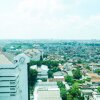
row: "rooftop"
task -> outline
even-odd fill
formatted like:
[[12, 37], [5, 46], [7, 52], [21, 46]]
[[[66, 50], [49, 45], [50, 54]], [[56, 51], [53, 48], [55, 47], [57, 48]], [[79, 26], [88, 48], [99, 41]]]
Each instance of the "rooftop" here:
[[0, 64], [11, 64], [13, 63], [9, 60], [8, 59], [4, 54], [0, 52]]
[[93, 90], [91, 89], [84, 89], [80, 91], [82, 91], [82, 93], [93, 93]]
[[60, 71], [56, 72], [52, 75], [57, 76], [63, 76], [63, 73]]
[[57, 85], [57, 82], [41, 82], [37, 83], [37, 84], [35, 88], [34, 95], [34, 100], [61, 100], [60, 93], [60, 91]]
[[37, 83], [38, 86], [41, 87], [39, 86], [44, 87], [58, 87], [56, 82], [41, 82]]
[[54, 91], [50, 90], [48, 91], [39, 91], [38, 94], [38, 100], [61, 100], [59, 91], [58, 90], [56, 91], [52, 90]]

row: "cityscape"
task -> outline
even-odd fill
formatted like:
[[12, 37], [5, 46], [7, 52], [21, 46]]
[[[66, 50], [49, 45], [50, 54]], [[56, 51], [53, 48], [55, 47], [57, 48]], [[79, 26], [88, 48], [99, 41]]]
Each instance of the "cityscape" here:
[[0, 0], [0, 100], [100, 100], [100, 0]]
[[100, 41], [98, 40], [1, 40], [0, 43], [0, 100], [81, 100], [99, 100], [100, 98]]

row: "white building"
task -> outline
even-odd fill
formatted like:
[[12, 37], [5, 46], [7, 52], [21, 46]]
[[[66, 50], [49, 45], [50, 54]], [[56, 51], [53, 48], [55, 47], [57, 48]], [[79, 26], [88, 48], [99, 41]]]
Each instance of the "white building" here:
[[40, 79], [47, 79], [48, 77], [48, 70], [49, 70], [48, 66], [44, 65], [41, 65], [39, 68], [37, 65], [33, 65], [29, 68], [34, 69], [38, 71], [38, 75], [37, 78]]
[[49, 71], [48, 66], [44, 65], [41, 65], [40, 69], [39, 67], [38, 70], [38, 74], [37, 78], [40, 79], [47, 79], [48, 77], [48, 69]]
[[34, 92], [34, 100], [62, 100], [60, 96], [60, 91], [58, 87], [56, 82], [40, 82], [36, 84]]
[[93, 100], [100, 100], [100, 93], [94, 92], [93, 92], [92, 96], [93, 94]]
[[27, 63], [29, 62], [29, 58], [24, 54], [20, 54], [14, 58], [14, 63], [10, 62], [1, 52], [0, 57], [0, 100], [28, 100], [28, 80], [27, 75], [28, 77], [27, 72]]

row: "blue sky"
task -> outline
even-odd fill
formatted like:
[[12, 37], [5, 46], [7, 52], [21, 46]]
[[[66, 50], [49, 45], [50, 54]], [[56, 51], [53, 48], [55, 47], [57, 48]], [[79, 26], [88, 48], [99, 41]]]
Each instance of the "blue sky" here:
[[0, 0], [0, 39], [100, 39], [100, 0]]

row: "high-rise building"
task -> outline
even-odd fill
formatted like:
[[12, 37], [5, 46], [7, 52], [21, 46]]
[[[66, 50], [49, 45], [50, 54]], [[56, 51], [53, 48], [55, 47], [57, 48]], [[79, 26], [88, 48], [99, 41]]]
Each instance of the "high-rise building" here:
[[8, 60], [1, 52], [0, 54], [0, 100], [28, 100], [28, 74], [27, 67], [27, 63], [29, 63], [29, 58], [24, 54], [20, 54], [15, 57], [13, 63]]

